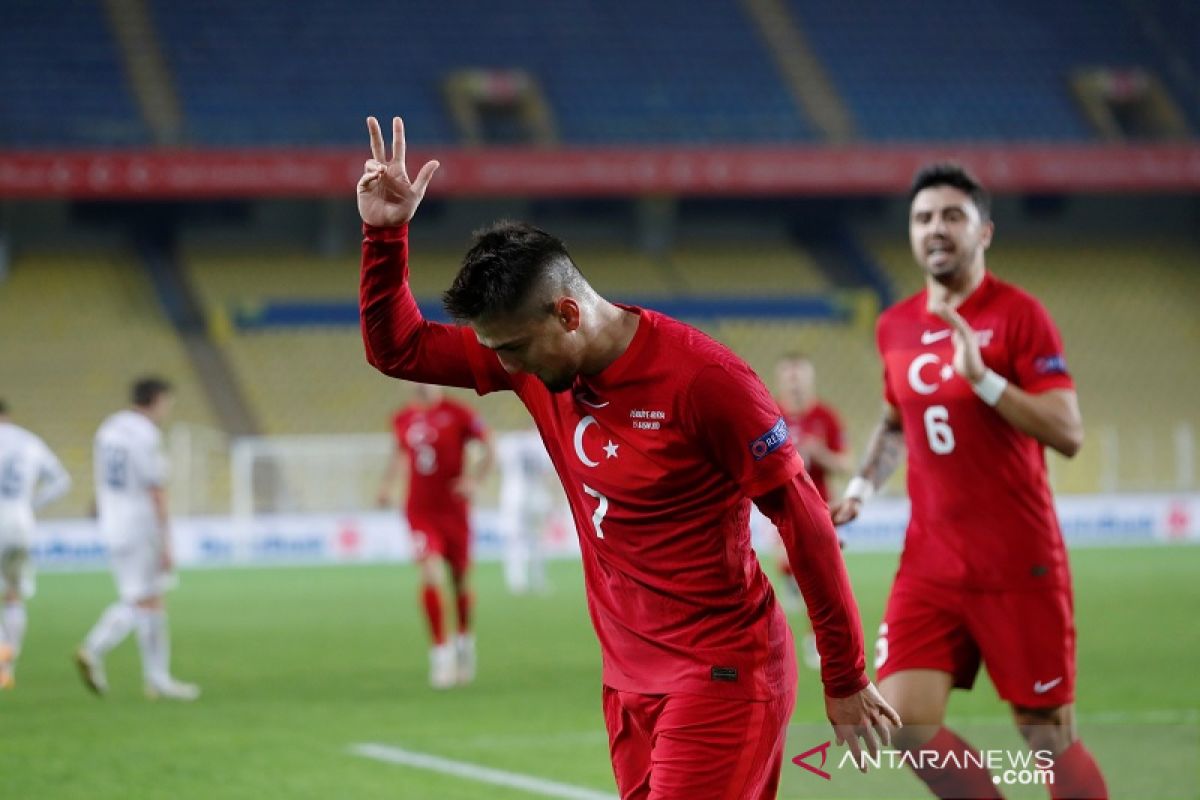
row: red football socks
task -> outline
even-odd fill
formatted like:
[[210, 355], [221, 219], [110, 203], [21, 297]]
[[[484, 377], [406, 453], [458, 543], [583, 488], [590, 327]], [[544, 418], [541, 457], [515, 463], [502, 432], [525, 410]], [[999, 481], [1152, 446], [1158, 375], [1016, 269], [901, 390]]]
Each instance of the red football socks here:
[[913, 769], [916, 774], [938, 798], [962, 800], [973, 799], [1003, 799], [987, 768], [962, 757], [964, 753], [973, 752], [971, 746], [948, 728], [942, 726], [931, 740], [921, 747], [920, 751], [936, 751], [939, 755], [938, 761], [944, 762], [943, 756], [953, 753], [958, 756], [956, 760], [963, 764], [962, 768], [948, 767], [924, 767]]
[[1076, 741], [1058, 756], [1053, 769], [1054, 781], [1050, 786], [1050, 795], [1053, 800], [1107, 800], [1109, 795], [1103, 775], [1089, 750], [1083, 745], [1082, 741]]
[[424, 585], [422, 595], [423, 605], [427, 618], [432, 639], [435, 645], [442, 645], [445, 641], [445, 636], [441, 596], [439, 590], [433, 585]]
[[470, 616], [473, 599], [470, 592], [464, 591], [456, 595], [457, 607], [457, 612], [458, 634], [465, 634], [469, 632], [470, 622]]

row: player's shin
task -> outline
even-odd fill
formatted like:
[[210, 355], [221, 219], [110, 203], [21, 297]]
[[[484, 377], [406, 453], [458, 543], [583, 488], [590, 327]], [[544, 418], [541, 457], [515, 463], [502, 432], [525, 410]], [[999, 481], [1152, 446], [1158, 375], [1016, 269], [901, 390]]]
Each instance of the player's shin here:
[[101, 657], [122, 642], [134, 627], [134, 613], [130, 606], [122, 602], [117, 602], [107, 608], [85, 639], [84, 649], [93, 656]]
[[435, 585], [425, 584], [422, 589], [422, 606], [427, 619], [432, 642], [436, 647], [445, 643], [445, 637], [444, 622], [441, 593]]
[[456, 594], [457, 617], [458, 632], [461, 636], [470, 633], [471, 612], [473, 603], [473, 596], [469, 590], [463, 589]]
[[27, 624], [26, 608], [21, 601], [9, 602], [5, 605], [2, 626], [3, 638], [12, 649], [12, 658], [15, 659], [21, 650]]
[[144, 682], [150, 686], [158, 686], [166, 683], [169, 676], [169, 639], [167, 634], [166, 613], [161, 609], [138, 608], [136, 612], [136, 626], [139, 647], [142, 659]]
[[915, 755], [915, 773], [937, 798], [1002, 798], [990, 773], [977, 759], [966, 757], [971, 753], [977, 753], [968, 743], [948, 728], [942, 726], [934, 736], [917, 750], [909, 751]]
[[1081, 741], [1077, 740], [1057, 757], [1053, 768], [1054, 780], [1050, 785], [1050, 797], [1054, 800], [1071, 798], [1073, 800], [1108, 800], [1108, 792], [1105, 780], [1094, 757]]

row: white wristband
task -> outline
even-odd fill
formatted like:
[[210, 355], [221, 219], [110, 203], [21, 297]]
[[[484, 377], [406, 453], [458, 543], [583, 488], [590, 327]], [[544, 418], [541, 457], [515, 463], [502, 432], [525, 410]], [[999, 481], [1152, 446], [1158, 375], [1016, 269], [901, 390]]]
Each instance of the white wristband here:
[[844, 494], [844, 499], [855, 499], [864, 504], [872, 497], [875, 491], [874, 485], [868, 480], [860, 476], [855, 476], [849, 481]]
[[989, 368], [985, 372], [982, 378], [971, 386], [975, 392], [988, 406], [995, 406], [1008, 385], [1009, 381], [1005, 378]]

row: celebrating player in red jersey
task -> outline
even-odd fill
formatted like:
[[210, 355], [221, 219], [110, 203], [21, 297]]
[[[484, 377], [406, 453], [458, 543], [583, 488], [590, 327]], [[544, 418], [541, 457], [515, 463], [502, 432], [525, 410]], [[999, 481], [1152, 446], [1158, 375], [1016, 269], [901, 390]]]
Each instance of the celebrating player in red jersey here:
[[[417, 383], [413, 402], [396, 413], [392, 421], [397, 446], [380, 490], [379, 504], [388, 507], [398, 477], [406, 468], [409, 475], [406, 511], [416, 556], [422, 569], [422, 603], [428, 619], [433, 644], [430, 654], [430, 683], [436, 689], [473, 681], [475, 669], [475, 642], [470, 630], [471, 596], [466, 576], [470, 565], [468, 502], [476, 481], [490, 468], [493, 458], [490, 436], [483, 422], [468, 406], [445, 398], [440, 387]], [[445, 582], [443, 562], [448, 563], [457, 609], [457, 635], [453, 644], [447, 642], [444, 630], [442, 596]], [[484, 454], [473, 474], [465, 468], [465, 453], [471, 440], [484, 444]]]
[[811, 360], [803, 354], [793, 353], [781, 357], [776, 365], [777, 398], [789, 427], [792, 440], [803, 460], [809, 475], [822, 498], [829, 501], [828, 475], [849, 472], [852, 467], [842, 422], [833, 408], [821, 401], [817, 394], [815, 370]]
[[560, 241], [531, 225], [505, 222], [479, 233], [444, 301], [450, 314], [470, 325], [444, 326], [423, 320], [408, 287], [407, 227], [438, 164], [429, 161], [411, 182], [405, 170], [402, 122], [394, 118], [391, 159], [387, 157], [377, 121], [368, 120], [373, 155], [358, 186], [358, 205], [364, 224], [360, 304], [367, 361], [386, 374], [412, 380], [473, 388], [481, 394], [504, 389], [516, 392], [533, 417], [566, 492], [580, 539], [589, 609], [603, 655], [603, 705], [617, 785], [623, 798], [774, 798], [797, 681], [793, 645], [785, 619], [751, 549], [748, 525], [750, 499], [779, 527], [806, 599], [822, 653], [827, 712], [839, 738], [860, 752], [859, 735], [874, 752], [900, 722], [866, 677], [859, 617], [828, 512], [802, 467], [775, 402], [751, 370], [735, 354], [692, 328], [650, 310], [613, 305], [599, 296], [577, 269]]
[[[914, 257], [925, 273], [927, 289], [887, 310], [878, 321], [877, 342], [884, 363], [885, 410], [861, 471], [834, 510], [835, 523], [851, 521], [872, 492], [887, 480], [906, 446], [911, 517], [900, 565], [880, 630], [876, 660], [880, 689], [908, 723], [897, 743], [904, 748], [957, 752], [969, 747], [942, 723], [951, 688], [971, 688], [982, 660], [1002, 698], [1011, 704], [1017, 725], [1033, 751], [1049, 751], [1055, 759], [1051, 797], [1106, 798], [1105, 782], [1092, 756], [1077, 737], [1074, 718], [1075, 644], [1070, 575], [1043, 459], [1045, 445], [1071, 458], [1082, 445], [1083, 430], [1076, 394], [1066, 367], [1060, 335], [1044, 307], [1027, 293], [992, 276], [984, 266], [993, 231], [988, 194], [958, 165], [934, 164], [917, 173], [910, 192], [910, 237]], [[985, 768], [960, 769], [921, 769], [918, 774], [938, 797], [1000, 797]]]
[[[797, 353], [788, 353], [776, 362], [776, 396], [791, 435], [792, 442], [803, 459], [807, 471], [822, 499], [829, 501], [828, 475], [847, 472], [851, 469], [851, 455], [847, 447], [842, 422], [834, 410], [818, 399], [814, 366], [807, 356]], [[802, 651], [806, 664], [813, 669], [819, 669], [820, 659], [814, 635], [810, 629], [802, 640]], [[784, 579], [784, 591], [796, 591], [791, 569], [785, 553], [779, 557], [779, 570]]]

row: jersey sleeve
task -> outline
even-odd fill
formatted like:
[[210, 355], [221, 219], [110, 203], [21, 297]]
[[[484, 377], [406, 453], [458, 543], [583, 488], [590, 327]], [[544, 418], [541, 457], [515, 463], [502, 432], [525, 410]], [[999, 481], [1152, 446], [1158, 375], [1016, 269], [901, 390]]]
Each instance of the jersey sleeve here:
[[791, 441], [786, 422], [777, 405], [759, 378], [745, 364], [709, 364], [700, 370], [692, 381], [687, 396], [690, 417], [688, 426], [712, 461], [735, 481], [747, 497], [756, 497], [784, 483], [803, 470], [802, 462]]
[[508, 375], [493, 352], [480, 345], [470, 327], [435, 323], [424, 319], [408, 285], [408, 225], [380, 228], [364, 223], [360, 281], [360, 307], [361, 327], [367, 362], [388, 376], [419, 382], [476, 389], [479, 394], [512, 388]]
[[39, 457], [38, 486], [33, 502], [35, 509], [39, 509], [66, 494], [72, 485], [71, 477], [57, 457], [44, 442], [39, 439], [37, 444]]
[[169, 464], [160, 440], [148, 441], [132, 450], [131, 455], [138, 475], [143, 485], [148, 488], [164, 488], [169, 480]]
[[775, 524], [786, 551], [789, 565], [803, 596], [821, 657], [821, 677], [827, 694], [832, 697], [847, 697], [863, 689], [869, 683], [865, 671], [864, 639], [859, 612], [840, 550], [837, 536], [824, 501], [808, 477], [801, 474], [753, 500], [760, 511]]
[[1061, 335], [1045, 307], [1033, 298], [1028, 298], [1028, 304], [1010, 333], [1011, 339], [1010, 350], [1015, 383], [1027, 392], [1037, 394], [1053, 389], [1074, 387], [1073, 380], [1067, 369]]
[[828, 425], [827, 425], [825, 446], [831, 451], [835, 453], [842, 453], [846, 451], [847, 445], [845, 434], [845, 429], [842, 421], [838, 414], [831, 408], [826, 408]]

